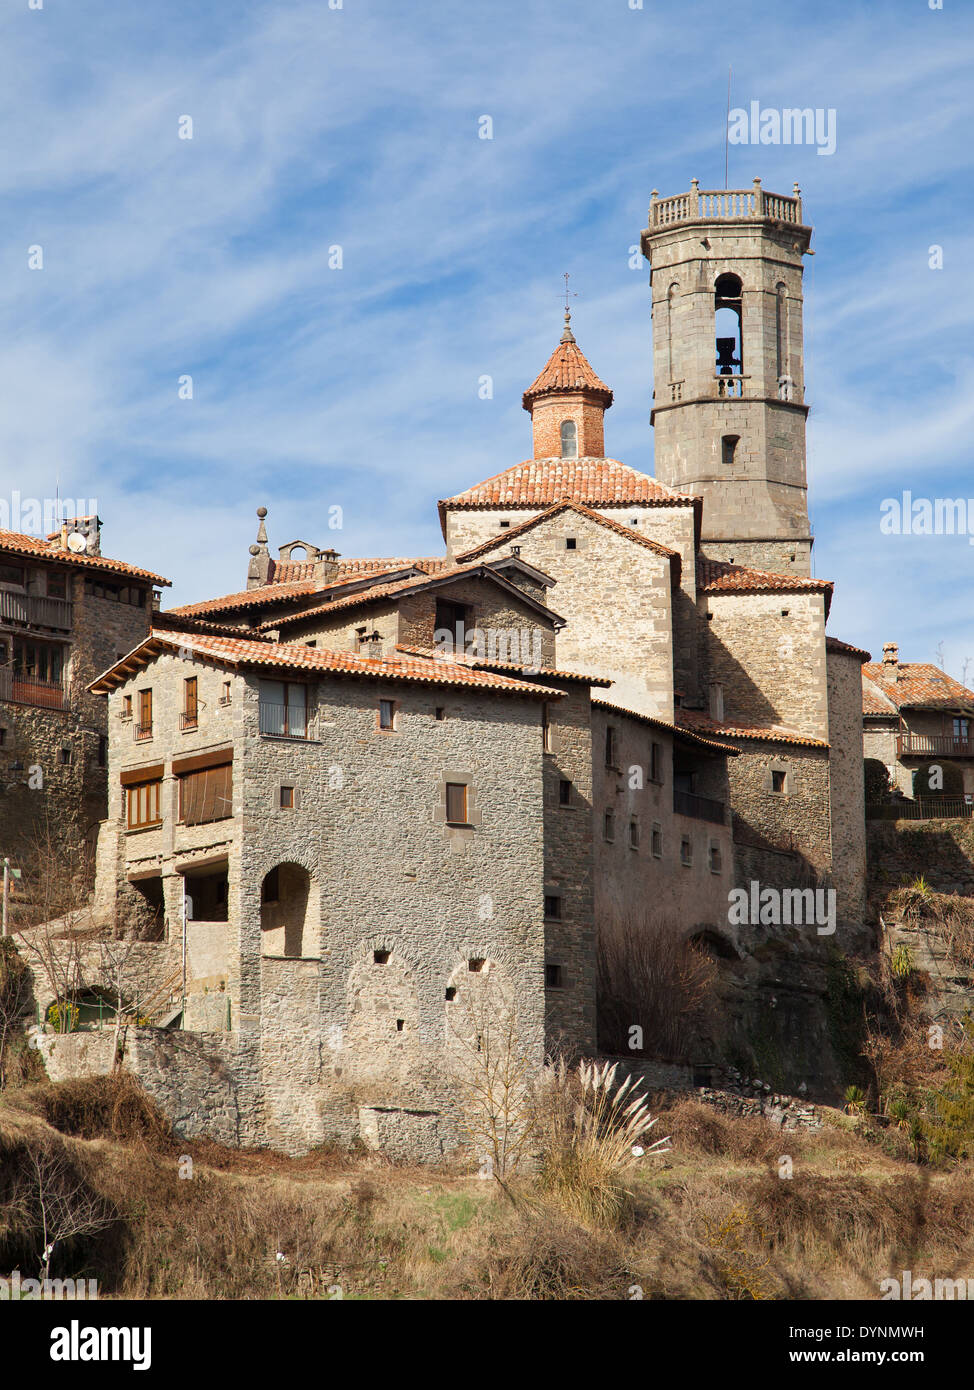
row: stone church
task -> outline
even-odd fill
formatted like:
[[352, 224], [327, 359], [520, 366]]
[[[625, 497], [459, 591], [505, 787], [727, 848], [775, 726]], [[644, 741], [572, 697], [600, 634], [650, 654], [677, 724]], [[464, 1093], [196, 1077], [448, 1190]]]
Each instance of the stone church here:
[[[439, 502], [444, 553], [422, 558], [349, 558], [297, 539], [270, 553], [263, 506], [241, 590], [155, 614], [151, 633], [91, 684], [108, 705], [109, 809], [99, 834], [96, 910], [130, 936], [129, 989], [139, 998], [125, 1058], [184, 1132], [297, 1152], [329, 1139], [362, 1140], [395, 1153], [434, 1157], [459, 1143], [463, 1130], [453, 1062], [484, 1050], [484, 1010], [500, 1010], [532, 1067], [552, 1053], [606, 1050], [597, 1015], [599, 934], [651, 915], [743, 970], [768, 930], [731, 920], [727, 903], [734, 887], [834, 887], [839, 933], [852, 941], [862, 929], [865, 876], [861, 668], [870, 655], [826, 633], [833, 584], [814, 576], [806, 484], [802, 269], [811, 238], [798, 194], [700, 190], [652, 200], [641, 246], [652, 271], [655, 478], [606, 454], [612, 392], [581, 351], [570, 321], [522, 402], [531, 422], [531, 455]], [[53, 1076], [110, 1066], [112, 1040], [81, 1034], [38, 1041]], [[717, 1039], [702, 1040], [692, 1066], [720, 1061]]]

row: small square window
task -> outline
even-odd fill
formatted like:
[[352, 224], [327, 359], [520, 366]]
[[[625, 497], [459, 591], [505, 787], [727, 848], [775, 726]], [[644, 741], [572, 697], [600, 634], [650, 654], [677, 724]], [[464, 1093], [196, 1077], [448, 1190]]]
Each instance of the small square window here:
[[396, 1027], [398, 1032], [402, 1032], [404, 1029], [404, 1019], [396, 1019]]
[[710, 869], [712, 873], [719, 874], [722, 869], [722, 858], [720, 846], [716, 843], [712, 841], [709, 851], [709, 859]]
[[651, 839], [651, 851], [653, 856], [657, 858], [662, 858], [663, 849], [662, 830], [660, 824], [656, 823], [652, 826]]
[[388, 963], [390, 958], [391, 952], [388, 950], [373, 950], [373, 960], [376, 965], [384, 965]]
[[445, 707], [435, 707], [435, 719], [442, 722], [445, 718]]
[[560, 779], [559, 784], [559, 803], [562, 807], [571, 805], [572, 797], [571, 798], [572, 786], [571, 781], [566, 779]]
[[72, 760], [71, 749], [68, 747], [62, 747], [60, 751], [60, 761], [62, 766], [70, 765]]
[[128, 720], [133, 717], [133, 699], [132, 695], [124, 695], [122, 701], [122, 718]]
[[220, 699], [220, 705], [227, 705], [231, 703], [231, 681], [227, 680], [222, 683], [222, 691]]
[[559, 988], [563, 987], [563, 974], [561, 964], [545, 963], [545, 984], [546, 988]]
[[628, 842], [631, 849], [638, 849], [640, 841], [640, 829], [638, 819], [632, 817], [629, 822], [628, 831]]
[[463, 825], [468, 824], [467, 813], [467, 788], [465, 784], [447, 783], [446, 788], [446, 819], [448, 824]]
[[499, 523], [500, 529], [506, 529], [510, 528], [511, 523], [509, 519], [502, 519]]
[[790, 610], [788, 609], [783, 609], [780, 616], [785, 617], [789, 616]]
[[293, 786], [282, 785], [280, 788], [280, 809], [294, 809], [295, 805], [295, 790]]
[[560, 895], [552, 894], [544, 894], [544, 914], [546, 918], [554, 920], [560, 920], [562, 916], [562, 901]]
[[396, 712], [395, 701], [380, 699], [379, 704], [379, 729], [385, 731], [393, 731], [395, 727], [395, 718]]
[[468, 961], [468, 972], [473, 973], [482, 973], [486, 962], [486, 958], [470, 958]]
[[684, 836], [681, 840], [681, 850], [680, 855], [682, 866], [692, 866], [692, 843], [689, 837]]
[[452, 986], [445, 989], [445, 999], [447, 1002], [451, 1002], [455, 1000], [457, 993], [457, 988]]
[[786, 789], [786, 774], [783, 770], [777, 769], [773, 769], [771, 775], [771, 788], [773, 792], [780, 793], [784, 793]]
[[614, 842], [614, 810], [608, 809], [604, 812], [603, 825], [603, 838], [608, 842]]
[[565, 546], [566, 550], [571, 550], [573, 551], [577, 549], [577, 541], [575, 537], [567, 537], [565, 541]]

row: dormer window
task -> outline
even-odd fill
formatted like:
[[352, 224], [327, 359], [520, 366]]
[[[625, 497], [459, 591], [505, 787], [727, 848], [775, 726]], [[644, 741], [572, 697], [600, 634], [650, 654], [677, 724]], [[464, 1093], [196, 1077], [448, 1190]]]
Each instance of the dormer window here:
[[578, 450], [577, 423], [572, 420], [566, 420], [561, 423], [560, 429], [561, 457], [566, 458], [578, 458]]

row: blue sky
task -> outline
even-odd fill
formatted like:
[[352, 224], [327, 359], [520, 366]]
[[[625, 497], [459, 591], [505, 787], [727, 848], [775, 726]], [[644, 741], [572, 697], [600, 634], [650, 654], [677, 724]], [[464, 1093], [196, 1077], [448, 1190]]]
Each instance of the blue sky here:
[[[817, 574], [837, 581], [831, 631], [874, 650], [895, 638], [904, 659], [933, 660], [940, 642], [953, 675], [974, 652], [974, 548], [965, 536], [883, 536], [879, 503], [908, 489], [917, 497], [974, 496], [974, 343], [971, 306], [974, 13], [962, 0], [853, 3], [741, 0], [725, 25], [713, 3], [612, 0], [487, 0], [483, 3], [305, 0], [110, 3], [18, 0], [2, 10], [0, 250], [0, 495], [96, 497], [107, 551], [171, 576], [173, 603], [242, 588], [257, 505], [266, 504], [272, 546], [299, 537], [352, 554], [433, 554], [443, 549], [434, 502], [529, 456], [531, 428], [519, 400], [560, 334], [562, 271], [572, 272], [576, 337], [596, 370], [616, 391], [605, 434], [608, 454], [652, 472], [649, 270], [629, 268], [651, 193], [722, 186], [727, 68], [733, 65], [733, 106], [835, 108], [836, 153], [820, 157], [813, 146], [731, 146], [730, 184], [789, 192], [797, 179], [815, 232], [805, 278], [810, 500]], [[329, 506], [343, 507], [343, 530], [327, 529]], [[179, 377], [193, 376], [193, 400], [178, 399]], [[44, 269], [28, 269], [28, 247], [40, 245]], [[478, 139], [480, 116], [492, 116], [493, 140]], [[478, 397], [482, 375], [494, 378], [493, 400]], [[929, 269], [930, 246], [943, 247], [943, 269]], [[177, 137], [184, 115], [193, 118], [193, 140]], [[328, 266], [333, 245], [342, 246], [342, 269]]]

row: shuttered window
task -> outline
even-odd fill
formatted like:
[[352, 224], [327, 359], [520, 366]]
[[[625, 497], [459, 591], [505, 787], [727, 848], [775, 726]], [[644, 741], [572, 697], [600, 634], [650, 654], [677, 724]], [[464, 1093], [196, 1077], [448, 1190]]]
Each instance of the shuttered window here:
[[129, 829], [137, 829], [161, 823], [161, 792], [162, 784], [161, 779], [127, 787], [127, 824]]
[[189, 772], [179, 776], [179, 818], [182, 823], [189, 825], [203, 824], [229, 817], [232, 813], [232, 764], [226, 764]]
[[467, 824], [467, 785], [447, 783], [446, 788], [446, 819], [449, 824]]

